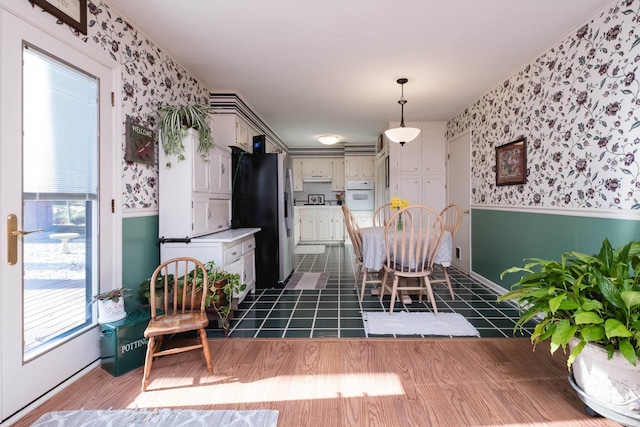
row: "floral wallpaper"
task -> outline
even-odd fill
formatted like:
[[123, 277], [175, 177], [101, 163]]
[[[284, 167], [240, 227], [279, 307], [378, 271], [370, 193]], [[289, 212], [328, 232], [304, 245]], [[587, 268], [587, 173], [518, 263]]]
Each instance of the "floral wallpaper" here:
[[[640, 0], [623, 0], [580, 28], [566, 39], [515, 74], [449, 121], [447, 133], [450, 138], [468, 129], [472, 129], [472, 178], [478, 183], [472, 190], [472, 203], [483, 205], [528, 206], [573, 208], [640, 209], [640, 69]], [[527, 137], [527, 183], [522, 185], [495, 186], [495, 148], [522, 137]]]
[[[122, 66], [122, 92], [120, 98], [123, 114], [123, 127], [127, 117], [137, 124], [154, 130], [159, 116], [155, 113], [160, 105], [175, 104], [209, 103], [209, 91], [177, 64], [159, 48], [127, 22], [106, 2], [89, 0], [88, 5], [88, 33], [86, 37], [75, 31], [76, 36], [86, 43], [93, 44], [108, 52], [110, 56]], [[157, 146], [154, 166], [125, 161], [125, 134], [119, 136], [121, 148], [123, 195], [123, 212], [139, 209], [158, 209], [158, 181]], [[65, 25], [60, 20], [56, 22], [60, 25]]]

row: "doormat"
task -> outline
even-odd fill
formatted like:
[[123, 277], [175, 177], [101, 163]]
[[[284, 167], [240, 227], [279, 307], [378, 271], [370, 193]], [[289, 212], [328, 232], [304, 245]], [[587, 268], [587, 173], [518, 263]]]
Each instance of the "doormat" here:
[[294, 273], [285, 287], [284, 290], [321, 290], [325, 289], [329, 277], [329, 273]]
[[473, 336], [480, 337], [479, 333], [471, 323], [459, 313], [439, 313], [437, 316], [432, 313], [422, 312], [411, 312], [402, 311], [392, 313], [390, 316], [388, 312], [363, 312], [363, 321], [367, 335], [414, 335], [437, 336]]
[[275, 410], [183, 410], [157, 409], [149, 411], [142, 409], [132, 410], [85, 410], [49, 412], [41, 416], [32, 426], [42, 427], [49, 426], [56, 426], [69, 427], [103, 425], [107, 426], [176, 426], [181, 425], [236, 426], [276, 427], [279, 412]]
[[298, 245], [295, 250], [295, 254], [323, 254], [325, 251], [325, 246], [323, 245]]

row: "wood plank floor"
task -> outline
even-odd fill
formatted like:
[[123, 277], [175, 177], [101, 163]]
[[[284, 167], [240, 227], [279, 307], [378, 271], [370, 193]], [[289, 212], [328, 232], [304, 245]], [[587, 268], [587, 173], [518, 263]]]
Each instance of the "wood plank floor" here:
[[555, 356], [549, 355], [548, 346], [540, 345], [534, 353], [528, 339], [473, 339], [344, 339], [321, 338], [314, 339], [212, 339], [210, 343], [215, 373], [208, 374], [200, 351], [160, 358], [153, 365], [148, 392], [140, 393], [142, 367], [116, 378], [100, 368], [96, 368], [20, 420], [16, 425], [29, 426], [45, 412], [57, 410], [147, 408], [165, 407], [201, 409], [274, 409], [279, 411], [278, 426], [618, 426], [615, 422], [602, 418], [591, 418], [584, 414], [584, 406], [567, 380], [566, 358], [560, 350]]

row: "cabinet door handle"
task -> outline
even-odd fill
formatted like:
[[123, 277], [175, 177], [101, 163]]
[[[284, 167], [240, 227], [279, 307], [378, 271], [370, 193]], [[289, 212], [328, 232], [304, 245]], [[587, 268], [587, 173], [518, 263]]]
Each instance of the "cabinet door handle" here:
[[225, 165], [223, 164], [221, 164], [221, 174], [224, 174], [225, 172]]
[[238, 254], [237, 253], [239, 252], [236, 251], [232, 252], [233, 257], [234, 256]]

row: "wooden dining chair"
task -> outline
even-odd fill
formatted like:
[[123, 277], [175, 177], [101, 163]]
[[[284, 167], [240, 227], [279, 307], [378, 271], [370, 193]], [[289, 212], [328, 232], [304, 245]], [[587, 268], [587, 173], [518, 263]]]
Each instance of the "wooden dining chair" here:
[[[410, 205], [392, 215], [385, 227], [386, 258], [380, 296], [381, 303], [386, 290], [391, 291], [391, 300], [388, 314], [392, 314], [399, 291], [418, 291], [420, 303], [422, 301], [422, 294], [426, 293], [435, 313], [438, 313], [437, 307], [429, 277], [433, 272], [433, 264], [444, 235], [444, 223], [438, 212], [424, 205]], [[393, 279], [390, 285], [387, 281], [388, 275], [392, 275]]]
[[362, 233], [355, 217], [346, 204], [343, 204], [342, 207], [346, 229], [352, 243], [355, 255], [355, 260], [357, 267], [355, 278], [354, 287], [357, 291], [358, 287], [359, 278], [361, 271], [363, 274], [361, 285], [361, 289], [359, 297], [361, 302], [363, 298], [365, 290], [367, 284], [374, 284], [381, 283], [381, 279], [379, 278], [374, 279], [369, 277], [370, 274], [374, 274], [378, 275], [378, 271], [372, 272], [363, 263], [362, 251], [363, 247], [362, 240]]
[[[150, 286], [150, 293], [151, 319], [143, 334], [148, 340], [142, 384], [142, 391], [146, 391], [154, 358], [194, 350], [202, 349], [206, 363], [208, 371], [212, 372], [211, 356], [205, 329], [208, 324], [208, 319], [205, 308], [207, 285], [207, 271], [204, 265], [196, 259], [184, 257], [170, 259], [158, 266], [152, 275], [151, 283], [155, 283], [159, 276], [164, 283], [163, 296], [163, 313], [158, 315], [155, 286]], [[197, 331], [199, 338], [199, 343], [172, 347], [162, 350], [162, 341], [164, 336], [181, 333], [191, 331]]]
[[385, 226], [392, 214], [391, 208], [392, 204], [391, 203], [387, 203], [378, 207], [375, 211], [373, 217], [373, 226]]
[[[450, 204], [439, 213], [444, 223], [444, 227], [451, 235], [452, 241], [455, 236], [461, 224], [463, 212], [462, 208], [457, 204]], [[443, 273], [444, 279], [439, 279], [431, 280], [431, 284], [438, 283], [446, 283], [447, 285], [452, 299], [455, 299], [454, 293], [452, 287], [448, 273], [447, 267], [443, 265], [439, 265]]]

